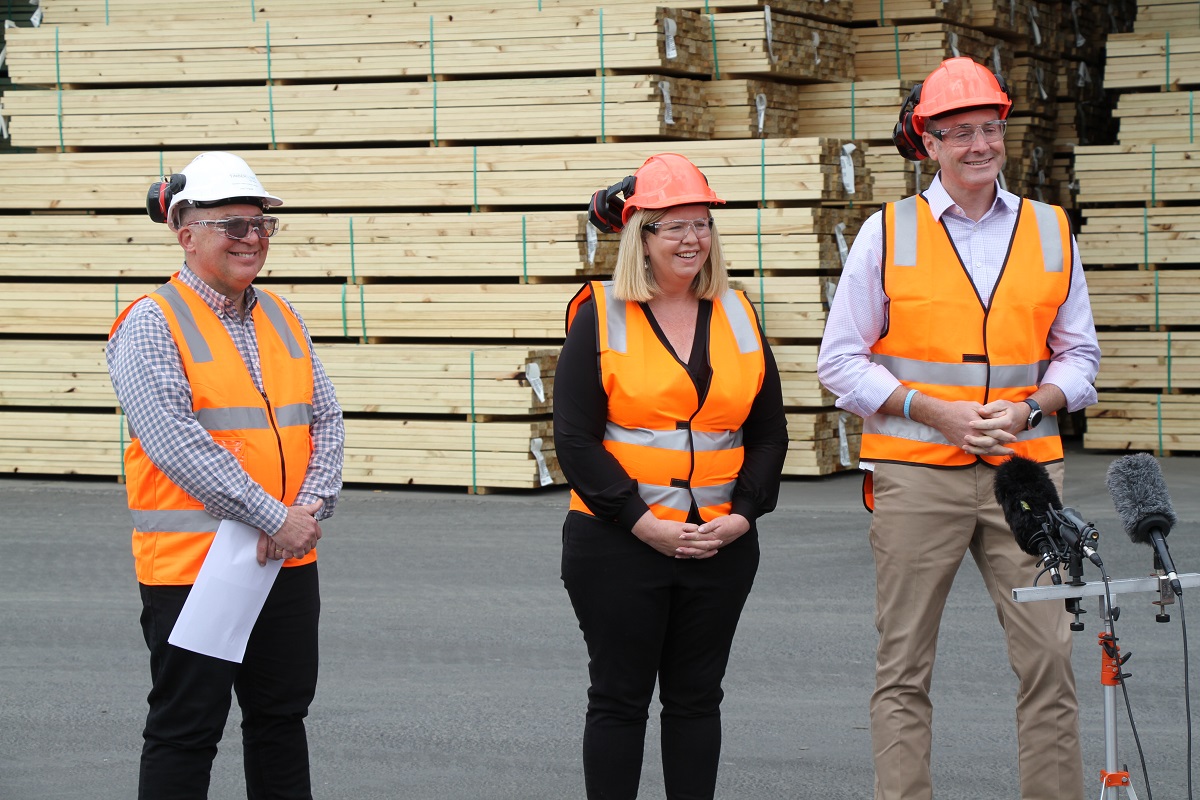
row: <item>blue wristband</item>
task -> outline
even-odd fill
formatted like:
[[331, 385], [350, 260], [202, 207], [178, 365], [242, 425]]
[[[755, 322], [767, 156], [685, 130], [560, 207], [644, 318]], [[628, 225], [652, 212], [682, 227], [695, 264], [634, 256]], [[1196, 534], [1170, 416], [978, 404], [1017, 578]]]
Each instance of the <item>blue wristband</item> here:
[[910, 412], [910, 408], [913, 397], [919, 392], [915, 389], [910, 389], [905, 398], [903, 406], [903, 415], [906, 419], [911, 420]]

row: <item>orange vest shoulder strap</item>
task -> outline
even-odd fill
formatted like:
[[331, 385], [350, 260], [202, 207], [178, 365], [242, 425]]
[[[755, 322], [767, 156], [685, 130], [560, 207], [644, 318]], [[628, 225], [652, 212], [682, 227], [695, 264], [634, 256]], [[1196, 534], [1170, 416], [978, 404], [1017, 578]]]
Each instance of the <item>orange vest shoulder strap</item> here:
[[566, 314], [566, 320], [565, 329], [568, 333], [570, 328], [579, 309], [582, 305], [593, 298], [596, 290], [595, 286], [597, 282], [587, 282], [581, 287], [568, 303]]

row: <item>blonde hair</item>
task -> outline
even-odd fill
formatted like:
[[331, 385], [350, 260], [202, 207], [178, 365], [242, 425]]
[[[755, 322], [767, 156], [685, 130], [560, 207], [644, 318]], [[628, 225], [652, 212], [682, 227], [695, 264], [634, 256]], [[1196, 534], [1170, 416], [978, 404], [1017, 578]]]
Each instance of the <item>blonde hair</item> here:
[[[643, 237], [654, 234], [644, 230], [642, 226], [663, 220], [674, 207], [663, 209], [637, 209], [623, 228], [613, 278], [615, 297], [627, 301], [648, 302], [660, 293], [649, 264]], [[709, 256], [692, 284], [691, 290], [699, 299], [716, 300], [728, 290], [728, 276], [718, 231], [714, 223], [711, 233]]]

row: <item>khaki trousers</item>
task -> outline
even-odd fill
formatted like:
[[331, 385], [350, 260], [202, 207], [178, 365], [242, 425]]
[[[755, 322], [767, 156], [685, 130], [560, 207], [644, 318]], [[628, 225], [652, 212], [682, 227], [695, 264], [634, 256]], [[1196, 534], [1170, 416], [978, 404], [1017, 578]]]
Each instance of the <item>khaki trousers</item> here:
[[[959, 469], [938, 469], [911, 465], [877, 464], [874, 475], [875, 512], [869, 534], [876, 565], [876, 625], [879, 635], [875, 688], [870, 705], [876, 800], [931, 800], [933, 793], [930, 771], [932, 708], [929, 693], [941, 617], [952, 582], [966, 552], [970, 550], [993, 601], [1007, 644], [1010, 666], [1020, 682], [1016, 704], [1021, 800], [1083, 800], [1083, 778], [1068, 616], [1061, 602], [1014, 603], [1010, 589], [1032, 585], [1037, 561], [1020, 550], [993, 495], [994, 468], [983, 465]], [[1063, 464], [1046, 465], [1061, 494]]]

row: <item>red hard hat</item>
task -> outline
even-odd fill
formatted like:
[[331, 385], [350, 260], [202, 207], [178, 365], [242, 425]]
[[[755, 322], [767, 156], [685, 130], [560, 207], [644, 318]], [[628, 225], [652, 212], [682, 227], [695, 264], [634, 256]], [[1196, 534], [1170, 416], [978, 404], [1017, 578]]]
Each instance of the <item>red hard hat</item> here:
[[706, 179], [699, 169], [684, 156], [672, 153], [663, 153], [650, 157], [635, 173], [634, 193], [626, 199], [622, 212], [622, 222], [627, 223], [636, 209], [659, 209], [678, 205], [724, 203], [709, 186]]
[[1006, 119], [1012, 107], [1012, 102], [1006, 89], [996, 75], [969, 57], [962, 56], [944, 60], [922, 83], [920, 91], [920, 101], [913, 112], [913, 126], [918, 135], [923, 133], [927, 119], [970, 108], [991, 106], [998, 107], [1001, 119]]

